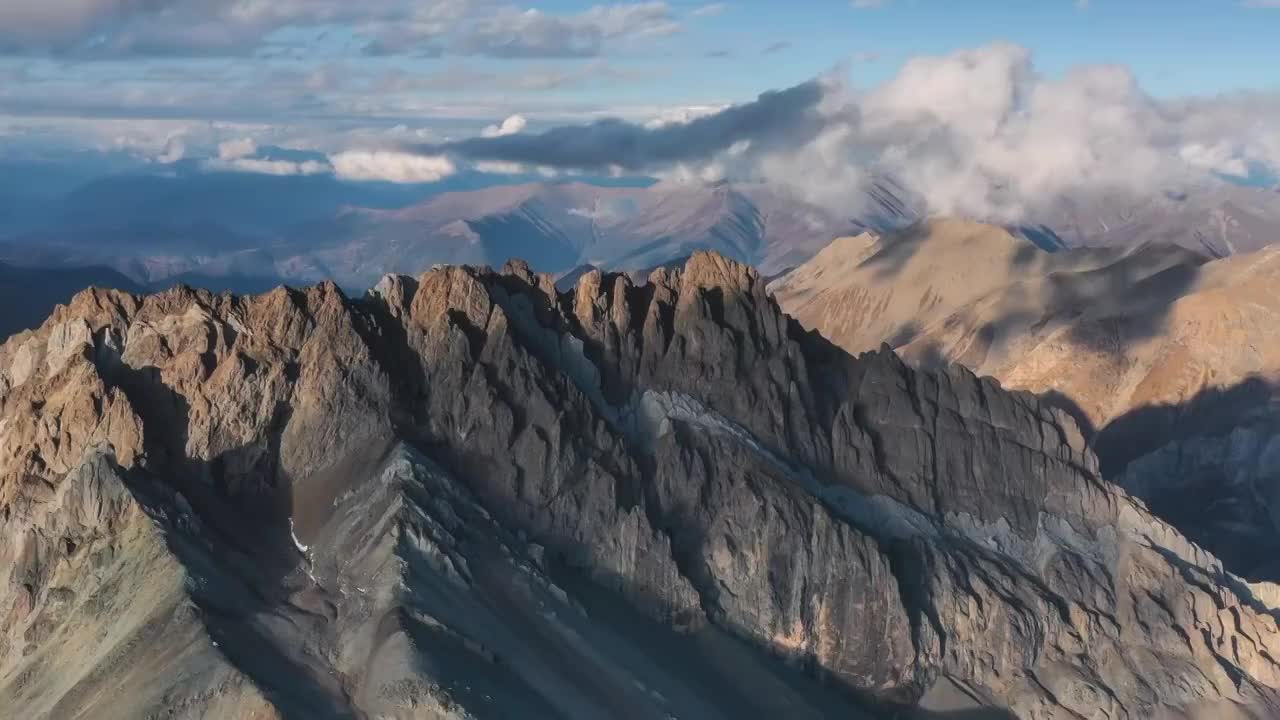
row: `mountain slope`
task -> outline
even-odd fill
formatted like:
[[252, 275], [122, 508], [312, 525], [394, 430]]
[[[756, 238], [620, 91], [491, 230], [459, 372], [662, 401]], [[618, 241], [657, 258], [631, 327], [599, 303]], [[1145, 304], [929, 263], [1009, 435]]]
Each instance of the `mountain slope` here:
[[[0, 346], [0, 524], [21, 542], [1, 556], [5, 575], [27, 579], [0, 585], [0, 613], [30, 608], [6, 627], [0, 691], [51, 718], [59, 704], [85, 713], [126, 703], [112, 688], [128, 666], [94, 662], [128, 629], [129, 616], [106, 615], [97, 636], [42, 646], [44, 661], [94, 664], [97, 693], [28, 685], [40, 669], [21, 647], [40, 617], [46, 639], [70, 634], [88, 611], [63, 602], [70, 579], [29, 570], [32, 564], [103, 578], [91, 606], [127, 606], [160, 582], [182, 588], [188, 600], [156, 610], [162, 619], [190, 618], [219, 655], [187, 681], [160, 674], [154, 694], [128, 698], [128, 708], [143, 716], [175, 702], [202, 716], [362, 717], [585, 717], [879, 716], [962, 689], [969, 702], [1031, 718], [1217, 716], [1229, 710], [1268, 716], [1278, 707], [1276, 586], [1244, 584], [1121, 491], [1099, 480], [1095, 461], [1069, 418], [1028, 394], [1010, 393], [961, 369], [914, 371], [887, 351], [854, 359], [782, 315], [754, 270], [716, 255], [696, 252], [682, 268], [656, 270], [645, 284], [588, 271], [566, 295], [518, 262], [502, 271], [444, 267], [415, 278], [388, 276], [366, 299], [348, 299], [332, 284], [243, 298], [180, 289], [144, 298], [104, 290], [83, 292], [35, 333]], [[54, 499], [72, 491], [89, 457], [111, 457], [117, 496], [148, 511], [62, 543], [73, 510]], [[155, 580], [134, 584], [108, 564], [93, 570], [43, 558], [112, 556], [132, 526], [166, 538]]]
[[[979, 230], [949, 222], [950, 233], [934, 232], [901, 269], [882, 273], [839, 242], [773, 286], [780, 302], [807, 326], [827, 334], [850, 351], [861, 351], [884, 339], [915, 363], [959, 362], [1010, 387], [1046, 394], [1083, 422], [1106, 476], [1129, 488], [1244, 575], [1280, 578], [1271, 557], [1280, 544], [1280, 513], [1274, 512], [1278, 478], [1267, 469], [1280, 430], [1271, 419], [1279, 397], [1280, 359], [1275, 338], [1280, 309], [1280, 255], [1273, 248], [1212, 262], [1174, 246], [1148, 245], [1126, 251], [1071, 250], [1050, 254], [1018, 247], [1016, 239], [990, 227]], [[881, 240], [863, 239], [869, 248], [894, 248], [904, 240], [891, 235]], [[1014, 250], [1032, 258], [1019, 262]]]
[[1280, 189], [1248, 187], [1224, 181], [1211, 181], [1178, 193], [1169, 193], [1136, 199], [1127, 195], [1079, 196], [1062, 198], [1055, 207], [1037, 220], [1049, 226], [1071, 246], [1133, 247], [1153, 243], [1177, 245], [1209, 257], [1222, 257], [1259, 250], [1280, 239]]
[[[770, 285], [785, 309], [809, 328], [817, 329], [852, 354], [873, 349], [886, 342], [895, 347], [907, 344], [959, 309], [995, 293], [1014, 295], [1008, 288], [1021, 286], [1018, 295], [1029, 312], [1036, 313], [1044, 302], [1044, 279], [1075, 273], [1083, 273], [1115, 265], [1133, 252], [1125, 249], [1094, 249], [1052, 253], [1044, 251], [1028, 240], [996, 226], [958, 219], [932, 218], [898, 232], [881, 235], [868, 234], [837, 239], [804, 264]], [[1190, 253], [1172, 253], [1169, 259], [1156, 260], [1146, 271], [1156, 272], [1164, 263], [1195, 259]]]

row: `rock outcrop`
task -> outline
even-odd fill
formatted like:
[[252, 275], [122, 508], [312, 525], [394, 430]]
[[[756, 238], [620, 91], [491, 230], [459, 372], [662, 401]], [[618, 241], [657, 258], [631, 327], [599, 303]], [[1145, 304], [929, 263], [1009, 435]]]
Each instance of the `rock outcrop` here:
[[586, 272], [568, 294], [518, 262], [500, 271], [447, 266], [414, 278], [387, 276], [366, 298], [348, 299], [332, 283], [245, 298], [179, 289], [148, 297], [85, 291], [39, 328], [0, 347], [0, 588], [0, 706], [28, 708], [30, 717], [891, 717], [948, 688], [1023, 718], [1215, 717], [1226, 711], [1265, 717], [1280, 709], [1276, 587], [1247, 584], [1098, 474], [1097, 463], [1070, 417], [1038, 400], [957, 368], [914, 371], [887, 349], [855, 359], [783, 315], [752, 268], [701, 252], [680, 269], [659, 269], [639, 286], [625, 276]]

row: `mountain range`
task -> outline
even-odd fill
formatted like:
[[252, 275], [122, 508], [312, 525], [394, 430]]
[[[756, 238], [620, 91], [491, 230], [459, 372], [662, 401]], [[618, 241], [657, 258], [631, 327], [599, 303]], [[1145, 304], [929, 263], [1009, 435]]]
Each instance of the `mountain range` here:
[[866, 194], [866, 212], [846, 218], [802, 200], [792, 192], [762, 184], [669, 182], [642, 186], [610, 186], [580, 182], [540, 182], [429, 194], [421, 201], [386, 207], [348, 205], [326, 212], [331, 205], [317, 199], [313, 216], [272, 224], [228, 221], [236, 216], [173, 211], [148, 221], [129, 215], [114, 217], [114, 225], [99, 221], [62, 224], [16, 235], [0, 244], [0, 257], [9, 262], [57, 268], [97, 263], [115, 268], [139, 283], [156, 286], [189, 281], [216, 289], [255, 290], [286, 282], [301, 284], [329, 279], [362, 292], [387, 271], [418, 272], [440, 262], [501, 265], [513, 257], [524, 258], [540, 271], [563, 272], [583, 263], [632, 270], [659, 265], [707, 248], [775, 272], [804, 261], [838, 234], [865, 229], [889, 230], [912, 221], [918, 216], [900, 188], [885, 180]]
[[1280, 232], [1280, 188], [1245, 186], [1229, 182], [1213, 181], [1189, 188], [1134, 198], [1125, 194], [1086, 193], [1062, 197], [1036, 221], [1049, 228], [1069, 246], [1133, 247], [1151, 243], [1174, 244], [1211, 257], [1222, 257], [1256, 250], [1276, 242]]
[[[837, 236], [893, 232], [925, 216], [924, 200], [888, 176], [849, 197], [842, 210], [816, 205], [783, 186], [762, 182], [662, 181], [634, 178], [508, 183], [465, 175], [432, 185], [355, 185], [324, 177], [248, 177], [235, 173], [207, 173], [179, 166], [163, 174], [137, 172], [87, 181], [28, 206], [26, 216], [6, 219], [0, 232], [0, 262], [46, 269], [107, 266], [145, 287], [160, 288], [182, 283], [219, 291], [260, 292], [283, 283], [298, 285], [332, 279], [352, 292], [363, 292], [385, 272], [418, 272], [440, 263], [501, 265], [515, 256], [543, 272], [563, 273], [584, 265], [616, 271], [640, 271], [681, 260], [697, 250], [714, 250], [773, 275], [805, 262]], [[1280, 229], [1280, 195], [1274, 190], [1214, 182], [1181, 191], [1136, 198], [1125, 194], [1068, 196], [1037, 214], [1005, 227], [1045, 249], [1093, 247], [1131, 248], [1150, 243], [1177, 245], [1213, 258], [1259, 249], [1274, 239]]]
[[96, 289], [82, 292], [39, 327], [0, 345], [0, 526], [9, 541], [0, 548], [0, 704], [34, 717], [472, 718], [726, 717], [1267, 718], [1280, 710], [1279, 586], [1242, 579], [1099, 472], [1099, 462], [1069, 412], [955, 365], [915, 370], [887, 349], [854, 357], [784, 315], [756, 270], [715, 253], [696, 252], [680, 267], [657, 269], [640, 285], [624, 275], [584, 272], [567, 293], [519, 261], [494, 270], [445, 265], [416, 277], [387, 275], [367, 296], [348, 297], [333, 282], [245, 297], [180, 288], [148, 296]]

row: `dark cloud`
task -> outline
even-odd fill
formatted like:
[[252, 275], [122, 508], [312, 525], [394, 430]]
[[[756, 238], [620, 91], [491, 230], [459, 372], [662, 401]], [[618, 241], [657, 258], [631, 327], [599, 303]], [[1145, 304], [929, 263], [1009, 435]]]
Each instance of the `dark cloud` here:
[[785, 41], [777, 41], [779, 42], [774, 42], [768, 45], [762, 50], [762, 54], [772, 54], [780, 52], [790, 48], [792, 43]]
[[631, 171], [708, 159], [743, 141], [758, 146], [806, 142], [822, 129], [824, 121], [818, 114], [817, 107], [824, 94], [823, 84], [811, 81], [785, 90], [766, 92], [751, 102], [727, 108], [719, 112], [683, 123], [652, 127], [611, 119], [580, 126], [559, 127], [539, 134], [521, 134], [489, 138], [477, 138], [417, 148], [421, 152], [434, 155], [449, 154], [473, 161], [492, 161], [592, 171], [618, 167]]

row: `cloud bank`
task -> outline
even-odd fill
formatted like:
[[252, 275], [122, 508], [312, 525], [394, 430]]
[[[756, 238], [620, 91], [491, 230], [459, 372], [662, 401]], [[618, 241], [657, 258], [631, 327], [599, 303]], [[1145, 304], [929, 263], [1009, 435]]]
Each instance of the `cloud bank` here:
[[419, 153], [450, 156], [465, 162], [507, 163], [592, 172], [611, 169], [709, 179], [724, 177], [762, 179], [789, 185], [811, 200], [840, 211], [857, 213], [862, 191], [877, 177], [890, 176], [921, 196], [931, 211], [1016, 223], [1078, 193], [1152, 194], [1204, 181], [1216, 175], [1246, 175], [1255, 167], [1273, 175], [1280, 169], [1280, 99], [1266, 94], [1183, 100], [1161, 100], [1146, 94], [1128, 68], [1110, 65], [1083, 66], [1051, 79], [1036, 72], [1030, 51], [1012, 44], [996, 44], [942, 56], [913, 58], [887, 83], [869, 90], [854, 89], [834, 75], [759, 96], [755, 101], [681, 119], [647, 124], [616, 120], [416, 147]]
[[770, 147], [808, 142], [825, 123], [817, 108], [825, 93], [821, 82], [811, 81], [788, 89], [764, 93], [754, 101], [683, 121], [648, 126], [614, 119], [602, 120], [588, 125], [560, 127], [536, 134], [511, 133], [418, 147], [419, 152], [435, 155], [446, 154], [472, 161], [499, 162], [592, 172], [613, 170], [646, 171], [677, 163], [705, 161], [743, 141]]

